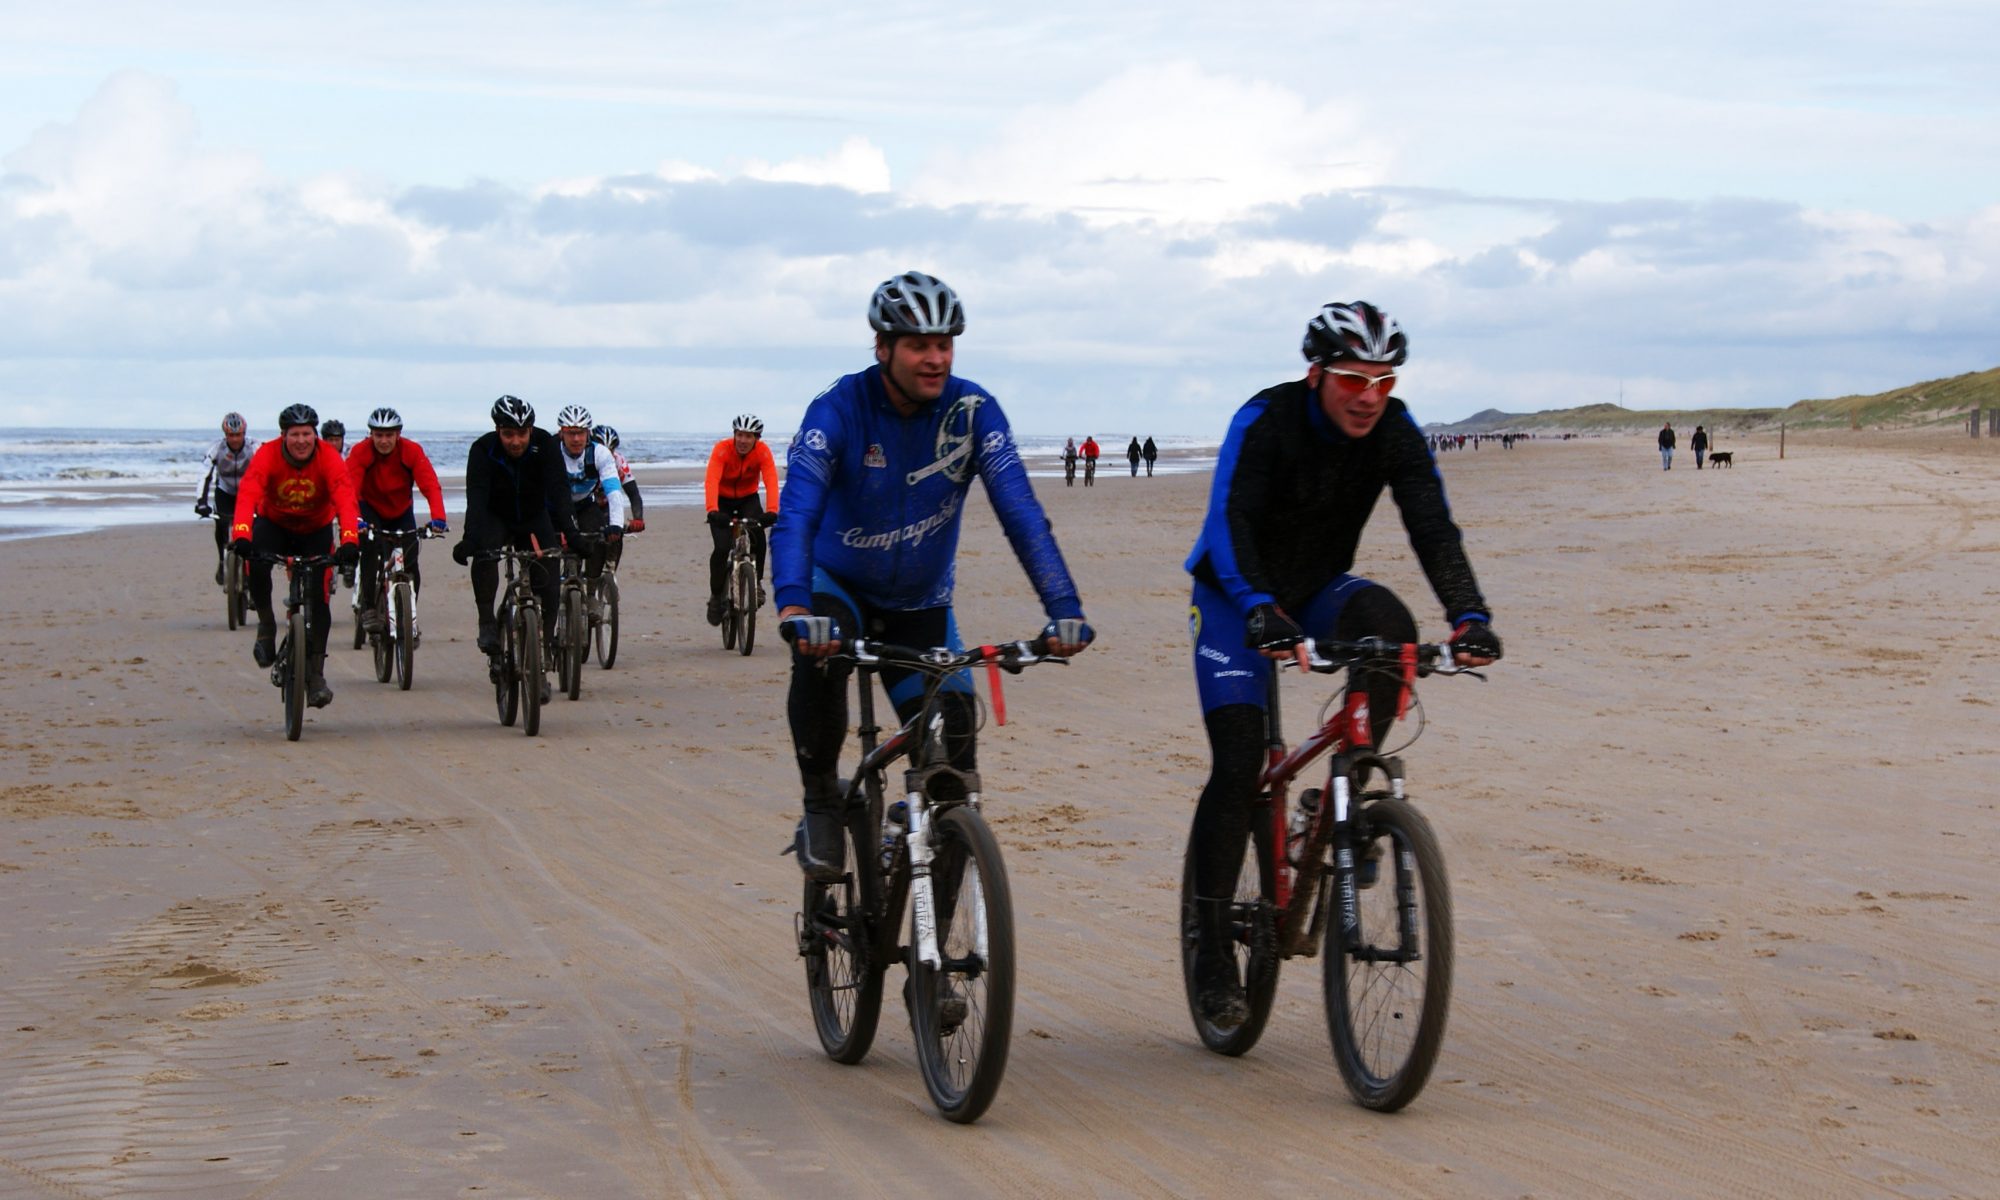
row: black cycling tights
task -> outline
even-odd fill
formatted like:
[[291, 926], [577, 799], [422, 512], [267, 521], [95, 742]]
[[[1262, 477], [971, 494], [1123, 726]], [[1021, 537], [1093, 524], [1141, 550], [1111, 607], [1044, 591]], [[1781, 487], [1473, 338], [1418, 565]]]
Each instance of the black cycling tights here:
[[[800, 773], [809, 793], [837, 774], [839, 757], [848, 729], [848, 679], [852, 671], [851, 664], [813, 664], [794, 658], [787, 707]], [[867, 637], [905, 646], [924, 647], [945, 645], [949, 608], [875, 614], [864, 625], [853, 611], [835, 597], [822, 593], [814, 595], [813, 612], [834, 617], [847, 637], [858, 629]], [[961, 771], [976, 768], [976, 697], [967, 693], [946, 692], [941, 698], [949, 762]], [[921, 693], [896, 706], [898, 720], [907, 720], [921, 705]], [[880, 673], [885, 689], [912, 674], [906, 669], [885, 668]]]
[[[1266, 730], [1262, 706], [1239, 704], [1220, 706], [1204, 715], [1212, 756], [1211, 773], [1199, 800], [1193, 822], [1192, 841], [1196, 848], [1195, 879], [1197, 895], [1218, 898], [1233, 896], [1249, 833], [1248, 810], [1259, 793], [1258, 781], [1266, 759]], [[1402, 643], [1416, 640], [1415, 622], [1406, 608], [1391, 591], [1378, 585], [1359, 590], [1343, 608], [1334, 636], [1344, 641], [1373, 635]], [[1381, 748], [1395, 717], [1401, 680], [1382, 674], [1368, 682], [1372, 735]]]

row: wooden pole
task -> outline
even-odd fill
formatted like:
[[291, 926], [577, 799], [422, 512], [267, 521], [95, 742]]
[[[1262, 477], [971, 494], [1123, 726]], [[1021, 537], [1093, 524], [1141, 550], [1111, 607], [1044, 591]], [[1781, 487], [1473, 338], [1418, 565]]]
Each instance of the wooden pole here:
[[1780, 455], [1781, 461], [1785, 456], [1785, 424], [1781, 422], [1780, 439]]

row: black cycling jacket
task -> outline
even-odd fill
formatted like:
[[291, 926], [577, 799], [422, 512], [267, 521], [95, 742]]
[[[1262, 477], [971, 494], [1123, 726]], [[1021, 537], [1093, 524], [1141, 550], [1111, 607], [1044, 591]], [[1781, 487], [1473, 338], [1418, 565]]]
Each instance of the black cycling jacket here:
[[466, 481], [467, 509], [464, 540], [476, 543], [486, 525], [495, 522], [513, 530], [534, 526], [546, 513], [556, 531], [572, 538], [577, 535], [569, 481], [557, 437], [539, 428], [532, 429], [529, 445], [519, 459], [508, 458], [496, 430], [479, 437], [469, 448]]
[[1393, 397], [1370, 434], [1356, 440], [1339, 433], [1302, 380], [1277, 385], [1253, 397], [1235, 416], [1219, 456], [1208, 513], [1185, 569], [1224, 592], [1245, 615], [1259, 603], [1273, 602], [1296, 615], [1311, 597], [1352, 568], [1360, 536], [1385, 485], [1393, 495], [1419, 560], [1453, 627], [1467, 618], [1491, 620], [1479, 591], [1427, 442], [1403, 403]]

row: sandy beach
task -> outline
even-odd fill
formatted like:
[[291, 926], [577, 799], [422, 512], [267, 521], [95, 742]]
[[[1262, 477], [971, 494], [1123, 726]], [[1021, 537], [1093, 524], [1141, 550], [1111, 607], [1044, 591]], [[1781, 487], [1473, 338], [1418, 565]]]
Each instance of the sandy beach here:
[[[552, 701], [537, 739], [496, 723], [463, 570], [429, 551], [414, 690], [383, 685], [337, 634], [328, 672], [337, 698], [287, 744], [277, 694], [224, 621], [208, 529], [193, 522], [0, 543], [0, 679], [11, 715], [1, 738], [0, 1196], [541, 1197], [984, 1195], [1992, 1197], [2000, 1194], [2000, 852], [1994, 836], [2000, 658], [1991, 627], [2000, 569], [2000, 446], [1943, 435], [1831, 435], [1734, 441], [1734, 470], [1662, 472], [1648, 438], [1533, 443], [1448, 453], [1440, 465], [1508, 653], [1487, 681], [1433, 680], [1421, 693], [1429, 728], [1408, 752], [1412, 794], [1441, 835], [1456, 892], [1458, 972], [1445, 1048], [1427, 1091], [1401, 1115], [1375, 1116], [1349, 1102], [1328, 1048], [1317, 961], [1289, 961], [1264, 1040], [1242, 1060], [1202, 1051], [1182, 1001], [1174, 922], [1180, 853], [1207, 762], [1187, 659], [1185, 555], [1206, 504], [1207, 475], [1036, 481], [1102, 640], [1072, 665], [1007, 680], [1008, 725], [981, 734], [989, 807], [1013, 880], [1021, 964], [1013, 1054], [998, 1101], [971, 1129], [943, 1123], [924, 1096], [892, 972], [877, 1048], [858, 1068], [827, 1062], [814, 1036], [792, 932], [800, 877], [785, 856], [799, 795], [782, 713], [787, 662], [767, 613], [753, 657], [726, 652], [701, 616], [709, 538], [694, 509], [665, 509], [626, 554], [624, 644], [615, 670], [589, 669], [581, 702]], [[1042, 617], [982, 496], [970, 508], [960, 555], [959, 622], [977, 640], [1027, 636]], [[1357, 569], [1397, 588], [1433, 638], [1447, 632], [1385, 496]], [[1302, 733], [1327, 682], [1290, 680], [1288, 726]]]

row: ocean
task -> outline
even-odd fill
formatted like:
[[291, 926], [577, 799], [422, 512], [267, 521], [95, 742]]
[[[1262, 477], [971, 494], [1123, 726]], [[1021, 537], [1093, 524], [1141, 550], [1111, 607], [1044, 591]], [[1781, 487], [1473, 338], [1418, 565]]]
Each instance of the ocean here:
[[[188, 430], [98, 430], [71, 428], [0, 428], [0, 540], [81, 532], [110, 526], [196, 520], [192, 507], [204, 476], [204, 458], [219, 432]], [[635, 468], [703, 468], [719, 434], [621, 432], [621, 451]], [[422, 434], [416, 437], [438, 468], [450, 514], [462, 513], [464, 464], [469, 446], [484, 430]], [[1156, 437], [1162, 456], [1155, 471], [1165, 474], [1209, 469], [1215, 462], [1216, 441], [1187, 437]], [[1060, 479], [1063, 436], [1017, 435], [1032, 477]], [[698, 506], [702, 501], [701, 483], [647, 483], [642, 480], [647, 505]], [[1104, 476], [1126, 473], [1125, 436], [1099, 438], [1104, 451], [1099, 470]], [[782, 469], [783, 445], [773, 445]]]

